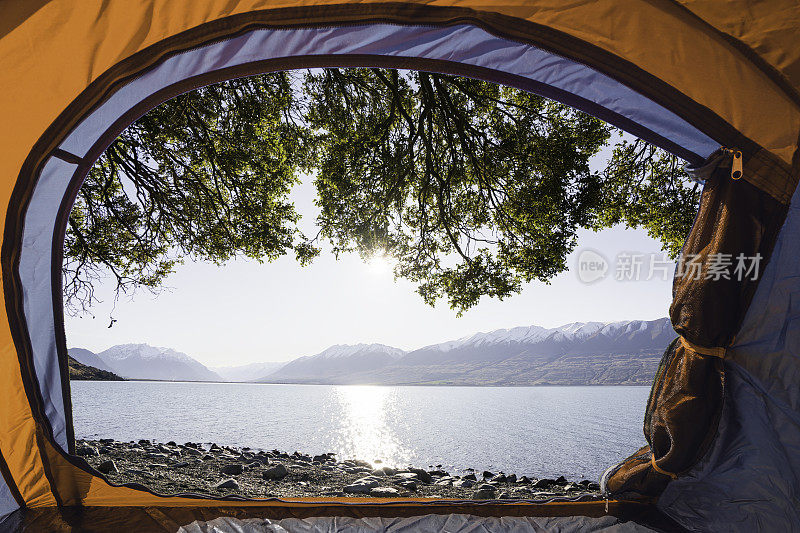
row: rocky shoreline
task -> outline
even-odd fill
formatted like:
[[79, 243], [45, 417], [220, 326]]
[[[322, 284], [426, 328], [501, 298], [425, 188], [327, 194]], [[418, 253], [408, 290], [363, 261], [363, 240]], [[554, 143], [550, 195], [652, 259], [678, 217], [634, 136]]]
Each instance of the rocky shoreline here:
[[140, 483], [161, 494], [196, 493], [220, 496], [233, 494], [251, 498], [356, 497], [437, 498], [464, 500], [546, 500], [554, 498], [599, 497], [599, 484], [588, 480], [570, 482], [563, 477], [556, 479], [540, 479], [499, 472], [476, 472], [468, 468], [458, 475], [443, 471], [438, 467], [425, 469], [412, 467], [393, 468], [357, 459], [341, 459], [332, 454], [312, 455], [221, 446], [209, 443], [159, 443], [146, 440], [121, 442], [110, 439], [76, 441], [76, 453], [105, 475], [114, 483]]

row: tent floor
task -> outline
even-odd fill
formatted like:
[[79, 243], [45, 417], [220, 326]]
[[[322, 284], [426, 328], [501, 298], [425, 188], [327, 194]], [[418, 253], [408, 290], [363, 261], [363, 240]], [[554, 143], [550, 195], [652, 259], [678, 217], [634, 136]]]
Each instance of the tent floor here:
[[[398, 506], [364, 505], [265, 506], [255, 505], [222, 505], [204, 507], [135, 507], [131, 506], [21, 509], [9, 516], [0, 525], [1, 532], [112, 532], [128, 531], [145, 532], [218, 533], [229, 531], [244, 533], [301, 532], [305, 533], [346, 531], [354, 533], [386, 531], [440, 531], [446, 527], [447, 532], [468, 531], [472, 532], [537, 531], [650, 531], [669, 532], [683, 530], [653, 506], [627, 502], [612, 502], [609, 515], [605, 513], [605, 502], [586, 502], [579, 507], [550, 504], [540, 506], [486, 503], [466, 505], [443, 504]], [[282, 529], [274, 527], [275, 520]]]
[[177, 533], [364, 533], [438, 532], [457, 533], [498, 533], [553, 532], [609, 533], [614, 532], [649, 533], [664, 531], [608, 515], [598, 518], [581, 516], [559, 517], [482, 517], [460, 514], [442, 515], [429, 515], [401, 518], [380, 518], [324, 517], [300, 519], [294, 518], [273, 521], [266, 519], [241, 519], [222, 517], [207, 522], [197, 521], [180, 528]]

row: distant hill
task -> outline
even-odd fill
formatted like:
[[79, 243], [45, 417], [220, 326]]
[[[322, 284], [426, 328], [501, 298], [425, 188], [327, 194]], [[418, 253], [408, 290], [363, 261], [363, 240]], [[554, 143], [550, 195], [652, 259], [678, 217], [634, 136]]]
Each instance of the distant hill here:
[[221, 377], [196, 360], [185, 354], [169, 348], [154, 347], [147, 344], [125, 344], [113, 346], [97, 355], [122, 376], [128, 379], [177, 380], [194, 381], [224, 381]]
[[123, 381], [124, 379], [112, 372], [104, 370], [91, 366], [83, 364], [69, 355], [68, 363], [70, 380], [87, 380], [110, 381]]
[[356, 345], [335, 345], [318, 354], [299, 358], [289, 362], [276, 371], [268, 375], [267, 381], [272, 382], [312, 383], [347, 382], [350, 375], [382, 369], [395, 363], [406, 354], [403, 350], [380, 344], [358, 344]]
[[210, 370], [222, 377], [225, 381], [236, 382], [244, 382], [251, 381], [256, 378], [270, 374], [284, 366], [287, 362], [263, 362], [261, 363], [255, 363], [237, 366], [215, 367], [210, 367]]
[[437, 384], [460, 385], [650, 385], [663, 352], [676, 335], [668, 318], [650, 321], [639, 321], [573, 323], [555, 328], [535, 326], [496, 330], [421, 348], [407, 353], [382, 345], [382, 351], [394, 355], [363, 357], [364, 348], [335, 346], [317, 355], [298, 359], [258, 381], [345, 384]]
[[68, 348], [68, 354], [78, 362], [84, 365], [90, 366], [102, 370], [110, 372], [116, 372], [112, 368], [95, 353], [87, 349], [81, 348]]
[[172, 381], [224, 381], [221, 376], [210, 370], [199, 362], [187, 355], [169, 348], [160, 348], [151, 346], [147, 344], [125, 344], [114, 346], [97, 354], [82, 348], [69, 348], [69, 355], [82, 364], [92, 366], [115, 373], [127, 379], [167, 380]]

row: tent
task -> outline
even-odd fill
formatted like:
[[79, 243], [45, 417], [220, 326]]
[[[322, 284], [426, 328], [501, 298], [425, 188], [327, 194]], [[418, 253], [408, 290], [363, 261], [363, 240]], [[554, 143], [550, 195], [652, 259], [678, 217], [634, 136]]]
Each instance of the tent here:
[[[793, 0], [600, 0], [596, 2], [435, 0], [399, 1], [364, 0], [7, 0], [0, 3], [0, 191], [3, 295], [0, 325], [0, 512], [7, 527], [31, 530], [103, 530], [174, 531], [193, 520], [219, 517], [404, 516], [465, 513], [477, 516], [558, 516], [583, 520], [608, 514], [644, 523], [654, 510], [688, 530], [800, 531], [800, 200], [796, 191], [800, 166], [800, 4]], [[425, 70], [476, 77], [532, 91], [583, 110], [688, 160], [698, 180], [705, 182], [699, 213], [683, 250], [669, 314], [680, 339], [667, 348], [648, 403], [644, 431], [649, 445], [608, 470], [602, 480], [608, 500], [539, 503], [364, 500], [246, 501], [237, 498], [163, 497], [136, 486], [115, 486], [71, 454], [73, 438], [60, 274], [65, 225], [74, 196], [93, 161], [127, 125], [163, 100], [205, 84], [273, 70], [326, 66], [376, 66]], [[686, 276], [690, 266], [750, 259], [746, 275]]]

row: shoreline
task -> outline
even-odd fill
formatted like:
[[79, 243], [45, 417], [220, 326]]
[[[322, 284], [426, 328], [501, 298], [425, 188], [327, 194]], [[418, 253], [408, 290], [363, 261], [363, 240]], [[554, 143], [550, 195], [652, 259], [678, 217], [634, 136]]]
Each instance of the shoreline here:
[[160, 494], [202, 493], [217, 496], [238, 495], [250, 498], [346, 497], [435, 498], [458, 500], [547, 500], [555, 498], [600, 498], [599, 485], [591, 480], [569, 481], [562, 476], [557, 479], [528, 477], [499, 472], [477, 472], [465, 468], [461, 474], [452, 474], [437, 467], [423, 468], [412, 466], [394, 468], [361, 459], [339, 458], [331, 453], [315, 455], [223, 446], [212, 443], [162, 443], [145, 440], [122, 442], [111, 439], [76, 439], [76, 453], [115, 484], [138, 483]]

